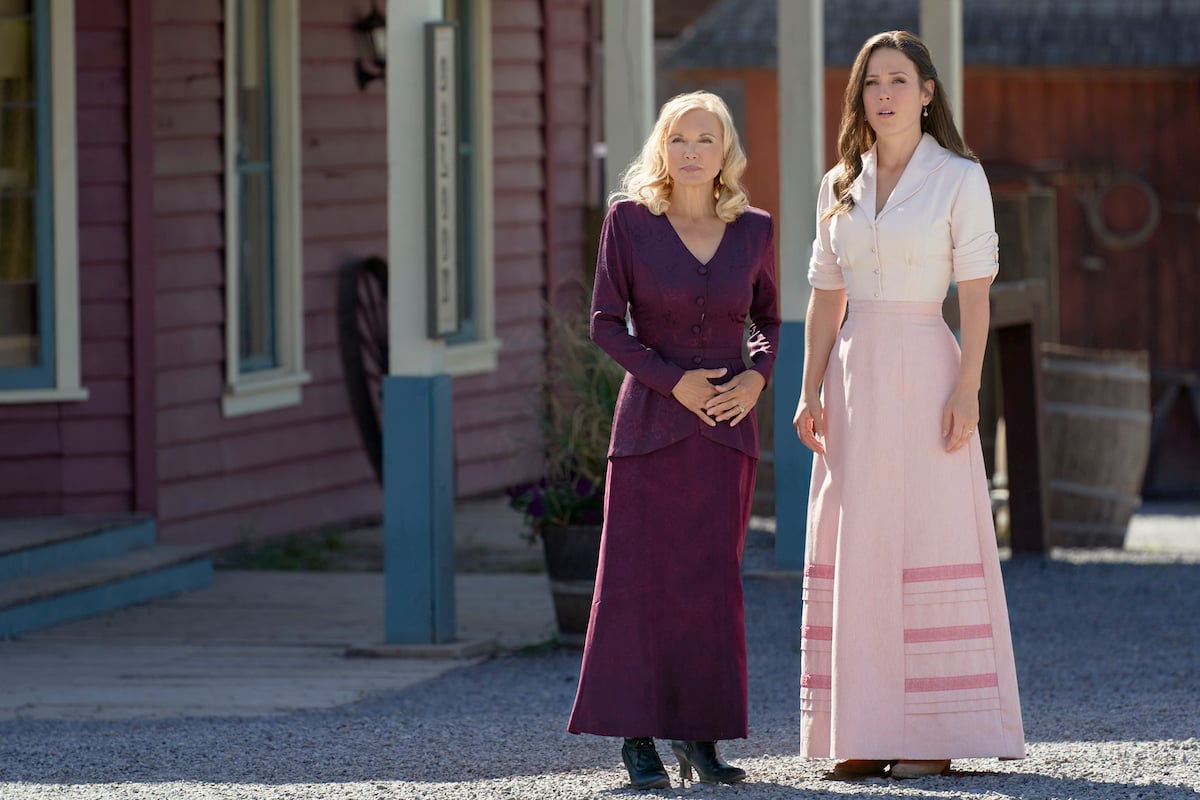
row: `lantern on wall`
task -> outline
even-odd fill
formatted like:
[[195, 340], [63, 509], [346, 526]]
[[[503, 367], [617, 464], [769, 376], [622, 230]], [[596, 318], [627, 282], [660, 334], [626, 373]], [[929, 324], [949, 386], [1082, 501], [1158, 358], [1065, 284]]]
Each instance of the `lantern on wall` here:
[[356, 61], [356, 77], [360, 89], [364, 89], [372, 80], [385, 78], [386, 72], [386, 20], [373, 3], [370, 12], [355, 23], [354, 27], [362, 54]]

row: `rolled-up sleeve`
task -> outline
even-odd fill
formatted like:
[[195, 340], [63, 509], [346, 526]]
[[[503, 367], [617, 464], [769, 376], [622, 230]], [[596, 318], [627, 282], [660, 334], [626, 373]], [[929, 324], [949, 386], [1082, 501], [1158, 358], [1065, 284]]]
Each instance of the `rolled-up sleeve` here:
[[833, 189], [834, 171], [829, 171], [823, 178], [819, 189], [816, 216], [816, 235], [814, 239], [808, 271], [808, 281], [813, 288], [825, 290], [834, 290], [846, 288], [841, 267], [831, 245], [829, 221], [823, 218], [825, 213], [833, 204]]
[[966, 173], [953, 202], [950, 218], [954, 280], [960, 282], [983, 278], [994, 279], [998, 271], [998, 236], [996, 232], [990, 188], [982, 166], [972, 162]]

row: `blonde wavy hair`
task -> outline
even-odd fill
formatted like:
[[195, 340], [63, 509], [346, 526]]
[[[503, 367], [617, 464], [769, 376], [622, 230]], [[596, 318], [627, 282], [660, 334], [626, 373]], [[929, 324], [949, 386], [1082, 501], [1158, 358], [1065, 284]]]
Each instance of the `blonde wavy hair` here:
[[713, 182], [716, 215], [725, 222], [731, 222], [741, 215], [749, 205], [749, 198], [741, 183], [747, 161], [728, 107], [718, 95], [704, 90], [676, 95], [663, 105], [655, 125], [640, 154], [621, 174], [619, 188], [610, 195], [609, 204], [626, 199], [635, 201], [645, 206], [655, 215], [664, 214], [670, 205], [673, 182], [668, 169], [666, 140], [677, 121], [685, 114], [696, 109], [713, 113], [722, 124], [723, 166]]

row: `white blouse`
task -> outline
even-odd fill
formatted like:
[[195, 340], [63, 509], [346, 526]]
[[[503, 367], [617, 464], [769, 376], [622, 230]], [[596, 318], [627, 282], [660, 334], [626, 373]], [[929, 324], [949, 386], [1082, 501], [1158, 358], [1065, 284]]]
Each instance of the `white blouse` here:
[[817, 231], [808, 273], [810, 285], [818, 289], [845, 289], [850, 300], [943, 302], [952, 276], [956, 282], [982, 278], [994, 279], [998, 269], [998, 244], [989, 185], [981, 165], [950, 153], [926, 132], [882, 210], [876, 217], [876, 147], [863, 155], [863, 170], [850, 188], [855, 204], [851, 211], [822, 222], [821, 217], [834, 202], [833, 185], [841, 166], [828, 171], [821, 182], [817, 210]]

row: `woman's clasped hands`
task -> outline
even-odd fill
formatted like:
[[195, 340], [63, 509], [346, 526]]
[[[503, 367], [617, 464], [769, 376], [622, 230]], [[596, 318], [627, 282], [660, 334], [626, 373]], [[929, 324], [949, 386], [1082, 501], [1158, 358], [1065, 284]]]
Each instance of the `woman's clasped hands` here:
[[724, 377], [729, 371], [725, 368], [691, 370], [687, 371], [672, 390], [673, 397], [711, 427], [715, 427], [717, 423], [727, 421], [734, 427], [744, 419], [755, 406], [765, 384], [765, 380], [760, 373], [752, 369], [743, 371], [724, 384], [713, 385], [710, 380]]

